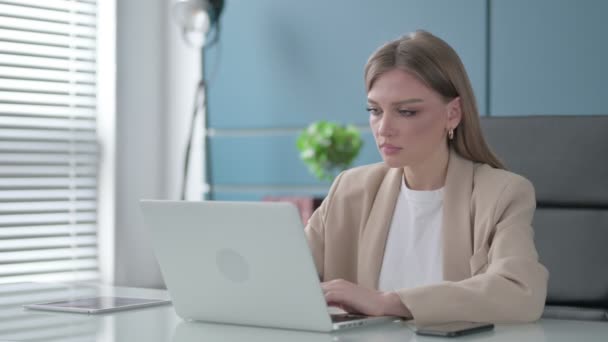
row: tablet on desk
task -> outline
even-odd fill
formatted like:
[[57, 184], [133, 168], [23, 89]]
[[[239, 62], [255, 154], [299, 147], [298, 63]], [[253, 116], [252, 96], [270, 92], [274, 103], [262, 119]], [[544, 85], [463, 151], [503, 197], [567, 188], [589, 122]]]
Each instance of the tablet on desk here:
[[92, 297], [88, 298], [83, 298], [66, 300], [43, 303], [31, 304], [24, 305], [24, 308], [36, 310], [53, 311], [93, 314], [103, 313], [134, 309], [160, 305], [171, 304], [170, 300], [149, 299], [120, 297]]

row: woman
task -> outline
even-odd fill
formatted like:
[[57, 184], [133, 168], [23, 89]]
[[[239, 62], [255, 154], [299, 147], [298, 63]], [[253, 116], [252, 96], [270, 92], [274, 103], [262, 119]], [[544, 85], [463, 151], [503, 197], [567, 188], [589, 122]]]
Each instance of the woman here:
[[310, 218], [306, 231], [327, 302], [349, 311], [372, 315], [395, 315], [413, 319], [421, 325], [451, 321], [504, 322], [524, 322], [537, 320], [542, 313], [546, 296], [548, 272], [538, 261], [531, 224], [535, 208], [534, 187], [524, 178], [506, 170], [489, 148], [482, 137], [474, 95], [464, 67], [456, 53], [447, 43], [427, 32], [419, 31], [406, 37], [387, 43], [371, 56], [365, 68], [365, 77], [370, 125], [384, 162], [345, 171], [336, 178], [326, 199]]

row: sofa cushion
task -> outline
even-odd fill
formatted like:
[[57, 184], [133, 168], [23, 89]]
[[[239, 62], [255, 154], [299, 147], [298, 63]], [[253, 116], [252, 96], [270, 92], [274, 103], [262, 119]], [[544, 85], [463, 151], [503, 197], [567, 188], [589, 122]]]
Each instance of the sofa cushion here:
[[608, 115], [606, 116], [539, 116], [517, 117], [481, 117], [481, 123], [484, 134], [491, 147], [507, 165], [508, 169], [526, 177], [534, 184], [539, 205], [552, 205], [594, 207], [598, 206], [608, 208]]

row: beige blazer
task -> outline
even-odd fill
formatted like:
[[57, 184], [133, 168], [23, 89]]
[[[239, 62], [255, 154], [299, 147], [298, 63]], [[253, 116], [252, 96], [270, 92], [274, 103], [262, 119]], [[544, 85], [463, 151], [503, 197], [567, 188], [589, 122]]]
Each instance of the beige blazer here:
[[[542, 314], [546, 297], [548, 272], [538, 261], [531, 224], [535, 208], [534, 188], [528, 180], [513, 173], [470, 161], [451, 151], [448, 166], [444, 194], [443, 231], [443, 281], [438, 284], [396, 291], [402, 301], [410, 310], [417, 325], [454, 321], [505, 322], [525, 322], [537, 320]], [[326, 198], [310, 219], [305, 230], [318, 272], [323, 281], [341, 278], [372, 289], [377, 289], [388, 232], [403, 176], [402, 169], [388, 167], [381, 163], [355, 168], [341, 173], [334, 182]]]

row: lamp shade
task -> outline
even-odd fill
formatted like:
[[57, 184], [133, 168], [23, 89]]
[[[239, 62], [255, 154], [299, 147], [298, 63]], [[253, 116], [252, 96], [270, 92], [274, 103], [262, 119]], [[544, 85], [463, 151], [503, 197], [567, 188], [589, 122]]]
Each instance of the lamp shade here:
[[206, 36], [211, 26], [211, 21], [210, 12], [212, 9], [208, 0], [176, 0], [172, 10], [174, 19], [181, 29], [184, 40], [194, 47], [202, 47], [205, 43]]

